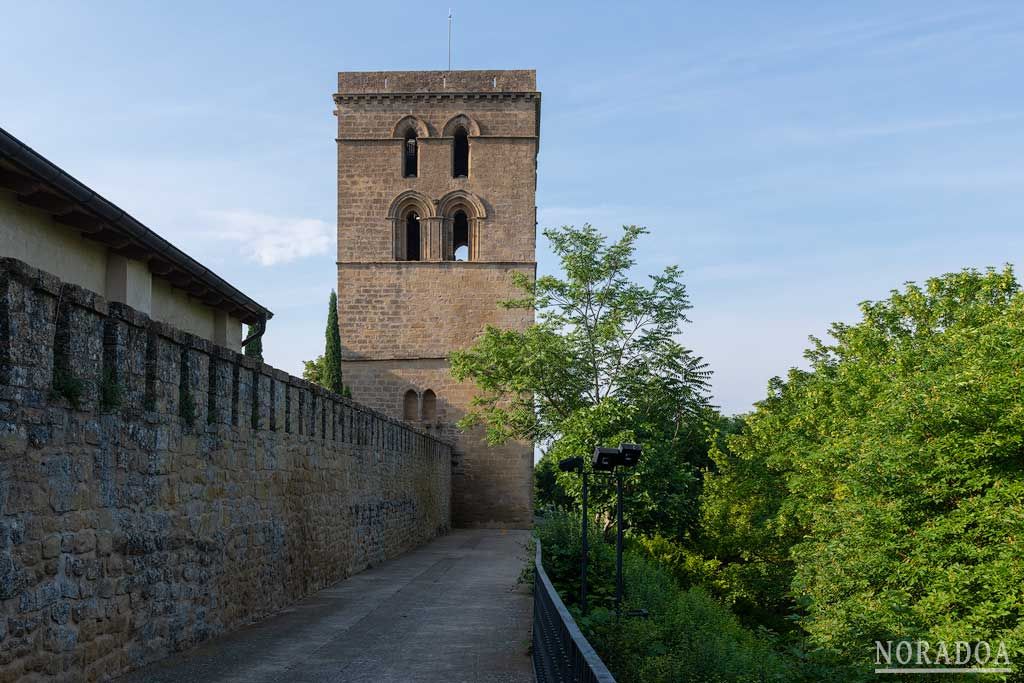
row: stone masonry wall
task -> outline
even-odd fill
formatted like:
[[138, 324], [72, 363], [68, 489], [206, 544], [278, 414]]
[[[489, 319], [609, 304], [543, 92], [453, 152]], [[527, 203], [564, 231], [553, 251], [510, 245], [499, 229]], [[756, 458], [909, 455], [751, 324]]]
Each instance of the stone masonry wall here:
[[0, 259], [0, 680], [105, 680], [280, 609], [297, 599], [447, 531], [450, 523], [451, 448], [446, 442], [258, 362], [169, 327], [12, 259]]
[[523, 297], [523, 292], [513, 284], [512, 273], [516, 272], [532, 281], [535, 271], [533, 264], [498, 264], [483, 262], [442, 262], [339, 263], [338, 297], [344, 315], [339, 317], [344, 360], [444, 358], [453, 350], [466, 347], [482, 334], [488, 325], [508, 329], [521, 329], [533, 322], [533, 310], [501, 307], [499, 302]]
[[425, 359], [412, 361], [344, 361], [345, 382], [363, 402], [390, 414], [403, 415], [403, 395], [412, 388], [422, 409], [422, 395], [428, 389], [437, 395], [435, 420], [413, 420], [416, 426], [455, 444], [452, 461], [452, 524], [458, 527], [498, 527], [529, 528], [532, 522], [532, 483], [533, 449], [529, 442], [511, 441], [500, 446], [488, 446], [482, 426], [461, 432], [455, 425], [463, 417], [476, 391], [473, 382], [458, 382], [452, 377], [447, 359]]

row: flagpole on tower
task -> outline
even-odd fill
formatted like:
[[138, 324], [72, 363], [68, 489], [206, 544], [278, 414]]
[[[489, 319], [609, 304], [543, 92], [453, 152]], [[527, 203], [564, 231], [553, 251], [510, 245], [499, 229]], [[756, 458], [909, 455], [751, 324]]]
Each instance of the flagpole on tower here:
[[448, 18], [448, 71], [451, 72], [452, 68], [452, 37], [453, 15], [451, 8], [450, 7]]

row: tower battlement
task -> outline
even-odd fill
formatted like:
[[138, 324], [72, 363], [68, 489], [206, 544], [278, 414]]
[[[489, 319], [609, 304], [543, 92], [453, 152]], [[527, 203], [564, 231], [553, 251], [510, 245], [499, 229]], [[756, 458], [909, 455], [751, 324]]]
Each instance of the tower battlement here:
[[441, 93], [536, 92], [536, 72], [532, 70], [456, 70], [452, 71], [398, 71], [338, 72], [338, 95], [357, 94]]

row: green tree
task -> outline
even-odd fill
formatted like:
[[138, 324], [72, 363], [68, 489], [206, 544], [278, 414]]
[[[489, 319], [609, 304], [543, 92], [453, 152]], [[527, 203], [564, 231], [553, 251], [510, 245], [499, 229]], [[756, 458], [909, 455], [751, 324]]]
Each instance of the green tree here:
[[320, 355], [315, 360], [309, 361], [310, 360], [303, 361], [304, 368], [302, 374], [303, 379], [318, 385], [326, 387], [326, 377], [327, 375], [324, 355]]
[[[563, 277], [544, 276], [534, 281], [520, 274], [513, 277], [524, 296], [502, 304], [512, 309], [536, 308], [536, 323], [521, 331], [489, 327], [471, 348], [451, 354], [452, 372], [458, 380], [475, 380], [479, 390], [461, 426], [484, 425], [489, 442], [500, 443], [511, 438], [528, 440], [540, 446], [547, 460], [592, 453], [593, 448], [631, 440], [645, 444], [645, 455], [629, 488], [632, 521], [679, 537], [696, 517], [697, 464], [706, 456], [709, 376], [708, 365], [677, 342], [690, 305], [679, 268], [671, 265], [644, 285], [630, 279], [637, 241], [647, 230], [627, 225], [618, 239], [611, 241], [591, 226], [551, 228], [543, 231], [561, 262]], [[608, 510], [612, 501], [610, 477], [595, 478], [593, 501], [596, 515]], [[559, 493], [549, 503], [564, 495], [575, 501], [580, 496], [578, 476], [556, 472]], [[555, 471], [549, 464], [540, 470], [547, 474]], [[554, 490], [546, 480], [542, 490]]]
[[325, 353], [323, 357], [326, 374], [324, 385], [330, 390], [339, 394], [344, 393], [341, 364], [341, 346], [337, 306], [338, 308], [336, 292], [332, 289], [329, 300], [329, 307], [327, 319]]
[[742, 434], [728, 439], [728, 451], [714, 452], [720, 471], [708, 479], [703, 498], [708, 542], [735, 552], [722, 558], [728, 566], [753, 568], [743, 582], [754, 596], [783, 590], [768, 565], [779, 561], [813, 644], [839, 654], [845, 661], [867, 664], [874, 640], [1006, 641], [1014, 661], [1024, 659], [1024, 467], [1024, 296], [1010, 268], [1000, 272], [968, 270], [908, 285], [885, 300], [861, 304], [862, 320], [853, 325], [833, 324], [831, 345], [815, 340], [807, 355], [810, 371], [791, 371], [786, 381], [774, 381], [771, 394], [747, 420]]
[[333, 289], [330, 294], [325, 335], [325, 353], [310, 361], [304, 361], [303, 378], [346, 397], [351, 397], [351, 391], [342, 381], [340, 333], [337, 312], [337, 295]]
[[[244, 355], [250, 357], [255, 358], [263, 363], [263, 355], [262, 336], [249, 342], [244, 348]], [[246, 337], [251, 336], [255, 331], [254, 326], [250, 325], [247, 325]]]

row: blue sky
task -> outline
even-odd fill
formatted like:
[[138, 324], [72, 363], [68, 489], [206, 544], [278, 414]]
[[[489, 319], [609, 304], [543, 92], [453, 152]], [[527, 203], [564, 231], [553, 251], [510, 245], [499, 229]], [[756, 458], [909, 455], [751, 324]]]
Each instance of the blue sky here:
[[[856, 319], [858, 301], [881, 297], [902, 283], [957, 269], [1020, 262], [1024, 239], [1024, 4], [975, 2], [595, 3], [467, 3], [456, 5], [455, 68], [536, 68], [544, 98], [538, 196], [540, 226], [590, 222], [612, 233], [622, 223], [646, 224], [652, 233], [640, 249], [638, 277], [676, 262], [684, 268], [694, 308], [682, 341], [712, 364], [716, 399], [728, 413], [743, 411], [764, 395], [767, 379], [801, 363], [808, 334], [822, 335], [831, 321]], [[331, 3], [194, 2], [105, 3], [4, 2], [0, 65], [0, 124], [275, 311], [265, 343], [267, 361], [292, 372], [322, 351], [327, 295], [334, 285], [335, 127], [331, 99], [338, 70], [445, 68], [447, 2]], [[555, 267], [541, 240], [540, 270]]]

